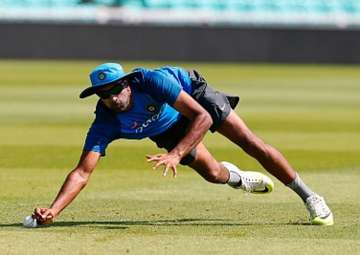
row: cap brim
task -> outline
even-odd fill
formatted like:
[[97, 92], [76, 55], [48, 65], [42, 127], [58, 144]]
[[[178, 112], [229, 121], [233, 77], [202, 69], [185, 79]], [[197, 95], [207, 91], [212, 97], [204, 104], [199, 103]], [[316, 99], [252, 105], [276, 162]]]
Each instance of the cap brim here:
[[137, 71], [135, 72], [134, 72], [127, 74], [120, 78], [116, 80], [109, 83], [108, 83], [94, 87], [92, 86], [85, 89], [81, 92], [79, 96], [80, 98], [84, 98], [92, 95], [96, 93], [96, 91], [112, 83], [116, 82], [125, 78], [129, 78], [129, 77], [137, 75], [139, 72]]
[[81, 92], [79, 96], [80, 98], [84, 98], [92, 95], [96, 93], [97, 90], [109, 84], [105, 84], [103, 85], [102, 85], [94, 87], [89, 87], [85, 89]]

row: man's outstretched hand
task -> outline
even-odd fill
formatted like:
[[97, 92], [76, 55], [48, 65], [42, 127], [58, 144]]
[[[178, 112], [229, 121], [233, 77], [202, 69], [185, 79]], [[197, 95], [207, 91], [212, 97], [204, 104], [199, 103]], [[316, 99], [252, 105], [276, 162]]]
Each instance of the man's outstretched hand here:
[[50, 224], [52, 223], [54, 218], [55, 218], [55, 213], [51, 210], [53, 209], [45, 208], [35, 208], [33, 213], [32, 216], [37, 220], [38, 224], [43, 225]]
[[155, 169], [160, 166], [163, 165], [165, 167], [163, 172], [163, 176], [166, 176], [168, 172], [169, 169], [171, 169], [173, 173], [173, 177], [176, 177], [177, 173], [177, 169], [176, 167], [179, 163], [181, 159], [180, 157], [174, 154], [168, 153], [166, 154], [146, 155], [147, 161], [148, 162], [154, 162], [155, 164], [153, 167], [153, 169]]

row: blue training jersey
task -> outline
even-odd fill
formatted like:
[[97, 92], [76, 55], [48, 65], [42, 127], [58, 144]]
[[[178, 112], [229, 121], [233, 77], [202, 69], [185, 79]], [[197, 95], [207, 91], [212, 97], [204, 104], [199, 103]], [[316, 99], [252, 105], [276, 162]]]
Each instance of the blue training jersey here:
[[105, 156], [105, 151], [109, 143], [119, 138], [134, 139], [141, 139], [158, 135], [165, 131], [178, 121], [181, 115], [172, 106], [182, 90], [190, 94], [192, 91], [190, 78], [187, 71], [183, 69], [175, 67], [163, 67], [155, 70], [140, 68], [132, 70], [140, 73], [131, 82], [132, 96], [133, 103], [131, 109], [125, 112], [115, 112], [109, 109], [99, 100], [97, 104], [95, 113], [96, 117], [89, 130], [85, 141], [84, 150], [98, 152]]

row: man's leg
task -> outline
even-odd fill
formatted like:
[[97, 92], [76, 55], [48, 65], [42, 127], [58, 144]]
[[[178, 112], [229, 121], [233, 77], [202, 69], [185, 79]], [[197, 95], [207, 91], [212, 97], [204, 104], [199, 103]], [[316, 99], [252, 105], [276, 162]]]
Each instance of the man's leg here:
[[260, 173], [256, 172], [251, 172], [243, 171], [239, 170], [236, 166], [228, 162], [219, 162], [213, 157], [202, 143], [199, 143], [196, 148], [196, 155], [194, 161], [188, 165], [195, 170], [206, 180], [212, 183], [223, 184], [227, 183], [234, 188], [242, 189], [248, 192], [255, 193], [267, 193], [272, 191], [273, 187], [273, 183], [270, 178]]
[[[253, 157], [269, 172], [283, 183], [295, 191], [302, 199], [305, 203], [311, 215], [313, 223], [317, 224], [332, 225], [332, 216], [331, 212], [326, 205], [324, 200], [313, 192], [301, 179], [281, 153], [271, 146], [265, 143], [250, 130], [239, 116], [232, 110], [225, 120], [218, 129], [217, 131], [239, 146], [248, 154]], [[318, 216], [327, 220], [322, 221], [318, 219]]]
[[237, 114], [233, 110], [230, 113], [222, 124], [217, 131], [228, 138], [233, 142], [238, 145], [248, 154], [258, 160], [261, 165], [269, 172], [286, 185], [292, 182], [296, 178], [296, 173], [281, 153], [271, 146], [265, 143], [258, 137], [251, 132], [251, 131]]

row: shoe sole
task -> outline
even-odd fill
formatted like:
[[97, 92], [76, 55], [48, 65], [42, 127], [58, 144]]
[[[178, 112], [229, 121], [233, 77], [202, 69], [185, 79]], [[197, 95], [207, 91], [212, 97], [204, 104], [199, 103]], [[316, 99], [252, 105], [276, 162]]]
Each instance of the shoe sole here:
[[323, 219], [324, 218], [317, 217], [311, 220], [311, 224], [314, 225], [325, 226], [329, 226], [334, 225], [333, 215], [331, 213], [329, 216]]
[[258, 194], [266, 194], [272, 192], [274, 188], [274, 184], [273, 182], [268, 176], [261, 174], [262, 176], [262, 178], [265, 184], [265, 188], [264, 190], [254, 191], [251, 193]]

